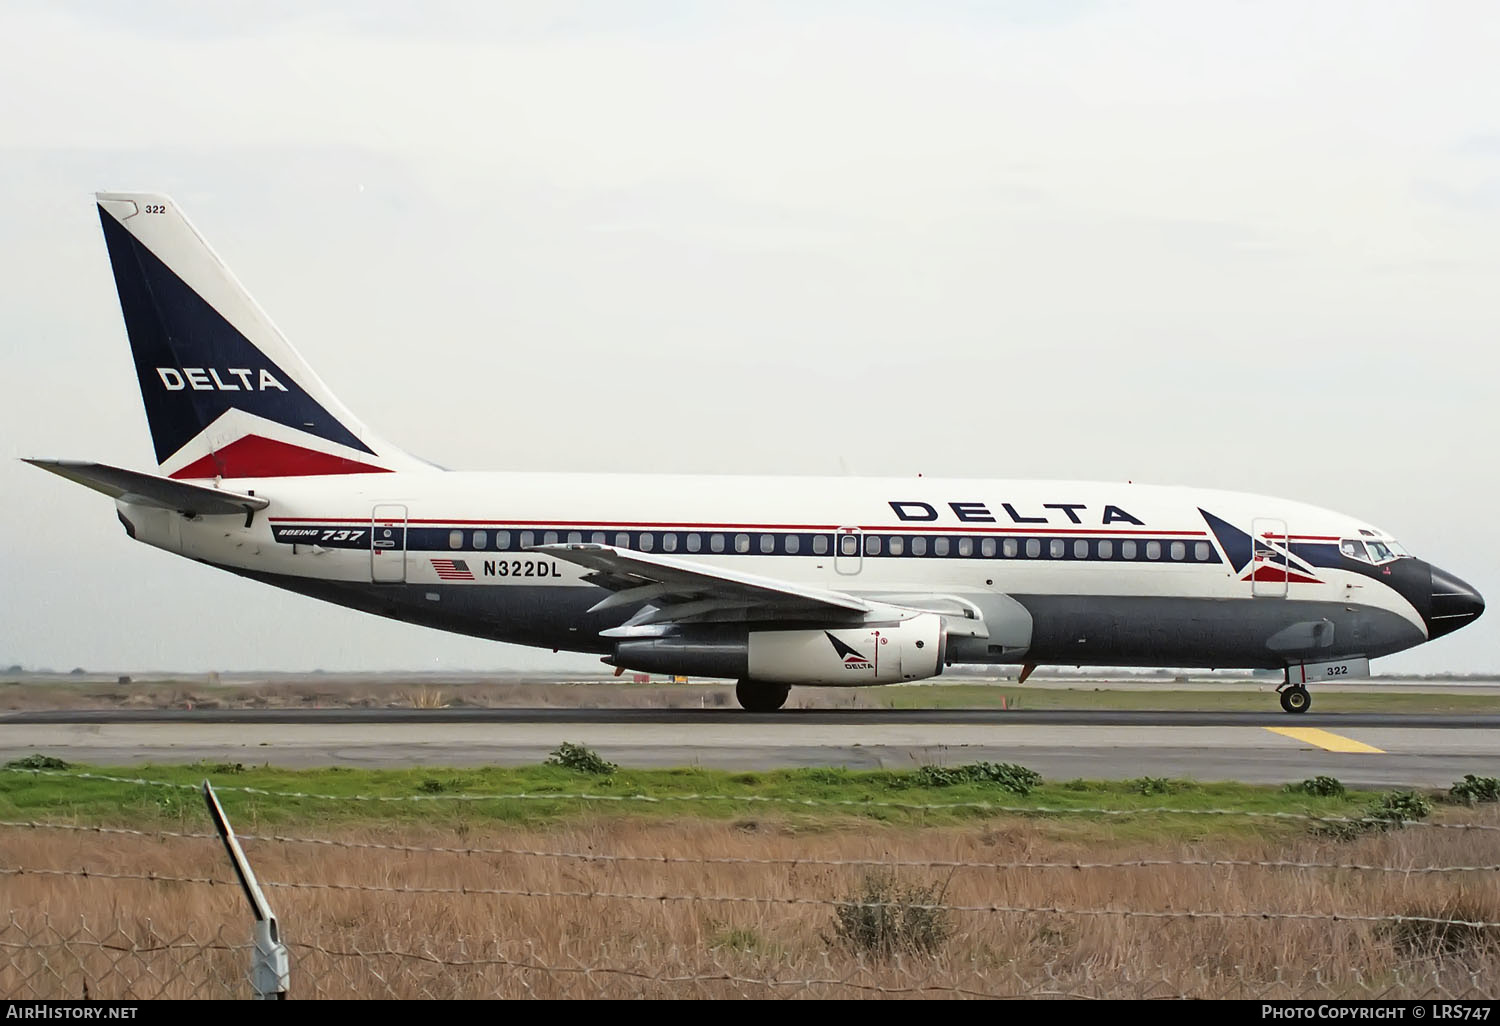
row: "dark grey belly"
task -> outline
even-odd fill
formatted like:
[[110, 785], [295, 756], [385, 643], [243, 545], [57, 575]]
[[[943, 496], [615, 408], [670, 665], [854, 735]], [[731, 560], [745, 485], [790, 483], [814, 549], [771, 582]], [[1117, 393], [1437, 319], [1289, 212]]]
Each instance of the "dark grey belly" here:
[[1386, 610], [1335, 603], [1291, 601], [1280, 599], [1234, 599], [1212, 600], [1153, 597], [1026, 596], [1015, 596], [1033, 614], [1033, 641], [1024, 661], [1044, 664], [1170, 666], [1226, 668], [1278, 668], [1292, 661], [1335, 659], [1358, 655], [1374, 657], [1409, 648], [1426, 640], [1422, 632], [1408, 620]]
[[[1415, 626], [1395, 614], [1374, 608], [1272, 599], [1213, 600], [1128, 596], [1123, 597], [1016, 595], [1033, 619], [1030, 646], [999, 646], [980, 639], [954, 639], [948, 650], [951, 662], [1239, 668], [1278, 668], [1291, 662], [1391, 654], [1427, 640]], [[251, 579], [351, 608], [449, 632], [536, 647], [605, 654], [613, 647], [597, 634], [627, 618], [635, 610], [615, 608], [598, 615], [587, 612], [604, 594], [594, 587], [469, 586], [445, 584], [379, 584], [317, 580], [226, 568]]]

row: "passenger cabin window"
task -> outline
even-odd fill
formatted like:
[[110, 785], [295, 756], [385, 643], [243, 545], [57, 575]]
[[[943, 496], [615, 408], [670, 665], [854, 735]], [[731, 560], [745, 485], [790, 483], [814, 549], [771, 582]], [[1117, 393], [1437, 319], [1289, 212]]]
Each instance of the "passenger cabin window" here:
[[859, 540], [857, 535], [853, 534], [842, 534], [839, 540], [839, 550], [841, 555], [846, 556], [854, 556], [859, 554]]
[[1128, 560], [1133, 560], [1137, 558], [1137, 542], [1133, 540], [1126, 540], [1121, 542], [1121, 558]]
[[935, 556], [948, 556], [950, 549], [950, 540], [946, 537], [940, 537], [933, 539], [933, 551]]
[[615, 545], [617, 548], [628, 549], [630, 546], [629, 534], [621, 532], [616, 534], [615, 539]]
[[710, 536], [710, 551], [716, 553], [720, 553], [724, 551], [725, 545], [725, 536], [717, 533]]
[[996, 550], [995, 538], [984, 538], [981, 542], [981, 555], [987, 558], [995, 556]]
[[763, 554], [770, 554], [774, 552], [775, 544], [775, 536], [770, 534], [762, 534], [759, 538], [759, 551]]
[[1053, 539], [1049, 544], [1049, 554], [1050, 558], [1057, 559], [1063, 558], [1065, 551], [1065, 542], [1061, 539]]
[[449, 547], [456, 550], [461, 548], [463, 543], [463, 532], [460, 530], [451, 530], [449, 536]]
[[800, 536], [796, 535], [788, 535], [785, 539], [785, 549], [786, 553], [795, 555], [800, 551]]
[[748, 534], [737, 534], [735, 537], [735, 551], [742, 554], [750, 552], [750, 540]]
[[959, 557], [968, 557], [972, 555], [973, 549], [973, 539], [966, 537], [958, 539], [957, 550]]
[[549, 531], [544, 533], [544, 543], [548, 545], [556, 544], [558, 540], [558, 536], [557, 532]]
[[1113, 540], [1105, 539], [1098, 542], [1098, 556], [1102, 559], [1109, 559], [1113, 557]]
[[640, 551], [649, 552], [653, 550], [655, 545], [655, 541], [654, 536], [650, 533], [642, 533], [640, 536], [640, 541], [639, 545]]
[[882, 541], [881, 537], [877, 535], [868, 535], [866, 538], [866, 543], [865, 547], [867, 555], [876, 556], [881, 554]]
[[1028, 558], [1035, 558], [1039, 556], [1041, 552], [1041, 543], [1039, 539], [1031, 538], [1026, 541], [1026, 554]]
[[577, 531], [568, 532], [567, 539], [568, 543], [573, 544], [578, 544], [582, 542], [582, 533]]
[[479, 550], [485, 549], [488, 541], [488, 532], [481, 530], [475, 532], [473, 538], [474, 547]]
[[1161, 543], [1158, 541], [1148, 541], [1146, 544], [1146, 558], [1150, 560], [1158, 560], [1161, 556]]
[[510, 547], [510, 531], [497, 531], [495, 538], [497, 549], [504, 550]]
[[1085, 540], [1080, 539], [1075, 541], [1073, 548], [1074, 552], [1075, 559], [1087, 559], [1089, 552], [1089, 542]]
[[591, 534], [591, 543], [601, 545], [606, 544], [606, 537], [605, 533], [596, 531]]
[[1002, 549], [1002, 553], [1005, 558], [1014, 558], [1018, 555], [1019, 549], [1018, 540], [1013, 538], [1007, 538], [1003, 540]]
[[904, 538], [901, 536], [894, 536], [889, 539], [888, 551], [891, 556], [902, 556], [904, 549]]
[[701, 538], [699, 534], [695, 533], [689, 533], [686, 539], [686, 551], [694, 553], [699, 552], [701, 548]]
[[918, 536], [911, 539], [911, 553], [915, 556], [925, 556], [927, 549], [927, 540], [925, 536]]
[[663, 534], [663, 543], [662, 547], [664, 552], [672, 552], [676, 551], [678, 542], [677, 535], [671, 532]]
[[1175, 561], [1179, 561], [1184, 559], [1186, 555], [1186, 546], [1184, 542], [1175, 541], [1170, 544], [1170, 558]]
[[519, 540], [520, 547], [524, 549], [529, 547], [534, 544], [535, 534], [531, 531], [524, 531], [520, 533]]
[[1208, 542], [1201, 541], [1194, 544], [1194, 556], [1197, 561], [1208, 562], [1211, 558], [1211, 548]]
[[812, 550], [815, 555], [826, 555], [829, 549], [828, 536], [820, 534], [814, 536], [812, 544]]

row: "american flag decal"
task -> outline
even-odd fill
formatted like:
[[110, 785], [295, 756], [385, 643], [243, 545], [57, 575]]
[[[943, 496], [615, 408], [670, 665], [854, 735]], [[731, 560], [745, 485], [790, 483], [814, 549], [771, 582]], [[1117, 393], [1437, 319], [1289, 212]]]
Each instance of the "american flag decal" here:
[[468, 569], [465, 561], [449, 559], [431, 559], [431, 563], [441, 580], [475, 580], [474, 574]]

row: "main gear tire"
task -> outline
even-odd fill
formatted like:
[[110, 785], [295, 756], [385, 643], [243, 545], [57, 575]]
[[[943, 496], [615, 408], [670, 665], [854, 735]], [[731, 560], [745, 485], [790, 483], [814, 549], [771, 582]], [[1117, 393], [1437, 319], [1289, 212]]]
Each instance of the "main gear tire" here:
[[785, 703], [790, 691], [790, 685], [782, 684], [772, 684], [748, 680], [740, 680], [736, 686], [736, 698], [743, 709], [753, 712], [773, 712], [781, 709]]

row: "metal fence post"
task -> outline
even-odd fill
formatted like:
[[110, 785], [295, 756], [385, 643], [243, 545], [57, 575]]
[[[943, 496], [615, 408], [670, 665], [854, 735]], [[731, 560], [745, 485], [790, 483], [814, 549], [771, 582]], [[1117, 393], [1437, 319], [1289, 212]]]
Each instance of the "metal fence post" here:
[[288, 988], [289, 966], [287, 949], [281, 940], [277, 920], [266, 899], [209, 781], [204, 780], [203, 791], [210, 816], [221, 839], [251, 908], [255, 920], [253, 932], [254, 950], [250, 979], [256, 999], [275, 1000], [285, 999]]

